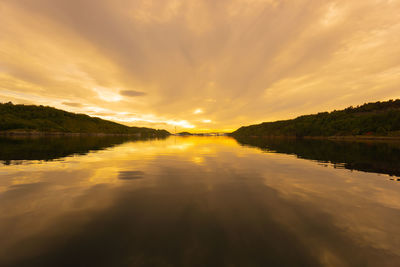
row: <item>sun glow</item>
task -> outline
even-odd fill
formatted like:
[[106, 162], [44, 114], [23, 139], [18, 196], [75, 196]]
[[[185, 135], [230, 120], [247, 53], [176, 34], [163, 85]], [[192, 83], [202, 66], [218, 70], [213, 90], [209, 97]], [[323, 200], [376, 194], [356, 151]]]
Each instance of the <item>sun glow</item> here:
[[166, 120], [154, 118], [155, 119], [148, 119], [140, 117], [129, 117], [131, 116], [125, 117], [116, 115], [112, 116], [106, 116], [108, 115], [104, 116], [96, 116], [103, 119], [110, 120], [122, 123], [146, 123], [152, 125], [162, 125], [166, 126], [167, 125], [174, 126], [178, 126], [183, 128], [192, 129], [196, 127], [196, 126], [192, 124], [185, 120]]
[[[15, 0], [0, 2], [0, 101], [21, 104], [47, 105], [69, 111], [107, 118], [130, 125], [163, 128], [173, 132], [175, 126], [200, 131], [234, 130], [242, 126], [274, 120], [288, 119], [301, 115], [344, 108], [365, 103], [400, 98], [399, 88], [400, 22], [400, 1], [379, 0], [345, 1], [326, 0], [294, 1], [257, 0], [247, 1], [219, 1], [216, 7], [214, 1], [127, 1], [123, 7], [110, 0], [98, 0], [94, 6], [86, 0], [78, 1], [60, 0], [54, 1], [42, 0], [32, 1]], [[91, 14], [89, 19], [78, 14]]]
[[193, 113], [194, 114], [199, 114], [203, 113], [203, 110], [201, 108], [197, 108]]
[[118, 102], [122, 100], [122, 96], [119, 94], [107, 88], [101, 87], [93, 88], [93, 90], [97, 93], [99, 98], [104, 101], [109, 102]]

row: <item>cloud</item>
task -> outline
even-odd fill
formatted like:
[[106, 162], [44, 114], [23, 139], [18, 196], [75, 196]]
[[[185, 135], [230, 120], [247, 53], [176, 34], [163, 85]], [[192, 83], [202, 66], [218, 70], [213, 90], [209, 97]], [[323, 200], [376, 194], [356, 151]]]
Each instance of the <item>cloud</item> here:
[[[307, 113], [337, 109], [366, 102], [400, 97], [400, 2], [380, 0], [351, 1], [317, 0], [251, 0], [188, 1], [104, 0], [14, 0], [2, 2], [0, 12], [0, 95], [27, 102], [44, 103], [56, 106], [66, 100], [82, 103], [81, 112], [87, 106], [118, 113], [127, 112], [159, 122], [185, 122], [192, 127], [199, 115], [192, 112], [200, 106], [217, 129], [233, 129], [245, 124], [288, 118]], [[139, 126], [148, 122], [134, 121]], [[128, 88], [141, 88], [137, 92]]]
[[74, 107], [82, 107], [84, 106], [80, 103], [68, 102], [62, 102], [62, 104], [67, 106]]
[[124, 96], [133, 97], [141, 96], [145, 96], [146, 94], [147, 93], [138, 91], [130, 90], [123, 90], [119, 92], [121, 93], [120, 94]]

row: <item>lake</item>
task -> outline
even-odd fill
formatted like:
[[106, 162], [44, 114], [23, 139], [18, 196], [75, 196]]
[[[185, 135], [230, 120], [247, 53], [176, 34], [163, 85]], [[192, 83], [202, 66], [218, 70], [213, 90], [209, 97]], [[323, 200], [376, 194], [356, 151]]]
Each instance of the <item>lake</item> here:
[[171, 137], [164, 139], [141, 140], [124, 137], [7, 138], [0, 138], [0, 266], [234, 266], [400, 266], [400, 180], [400, 144], [396, 142], [343, 142], [323, 140], [235, 139], [228, 137]]

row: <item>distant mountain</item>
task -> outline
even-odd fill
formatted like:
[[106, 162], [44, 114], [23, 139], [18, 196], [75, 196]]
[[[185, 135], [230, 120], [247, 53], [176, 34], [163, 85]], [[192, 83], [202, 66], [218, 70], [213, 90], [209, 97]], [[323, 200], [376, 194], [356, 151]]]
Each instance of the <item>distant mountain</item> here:
[[149, 128], [135, 127], [131, 127], [94, 117], [82, 114], [77, 114], [61, 110], [46, 106], [24, 105], [15, 105], [10, 102], [3, 104], [0, 103], [0, 132], [23, 132], [70, 133], [110, 134], [133, 134], [144, 137], [147, 136], [166, 136], [170, 134], [167, 130], [158, 130]]
[[192, 136], [193, 134], [189, 132], [181, 132], [176, 135], [185, 136]]
[[282, 136], [291, 137], [342, 136], [400, 136], [400, 100], [390, 100], [385, 102], [368, 103], [355, 107], [349, 107], [343, 110], [301, 116], [294, 119], [271, 122], [265, 122], [257, 125], [253, 125], [242, 127], [230, 134], [235, 137], [252, 136]]

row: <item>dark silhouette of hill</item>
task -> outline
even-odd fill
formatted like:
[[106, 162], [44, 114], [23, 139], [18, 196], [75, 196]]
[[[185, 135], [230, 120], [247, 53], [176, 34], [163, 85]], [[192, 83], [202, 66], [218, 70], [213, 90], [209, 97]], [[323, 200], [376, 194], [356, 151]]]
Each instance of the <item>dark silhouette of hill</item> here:
[[90, 133], [113, 134], [133, 134], [143, 136], [166, 136], [170, 134], [167, 131], [141, 127], [131, 127], [83, 114], [77, 114], [61, 110], [46, 106], [24, 105], [15, 105], [10, 102], [3, 104], [0, 103], [0, 132], [36, 132], [59, 133]]
[[189, 132], [181, 132], [176, 135], [185, 136], [192, 136], [193, 134]]
[[233, 137], [244, 136], [290, 136], [294, 137], [319, 136], [356, 136], [360, 135], [369, 136], [400, 136], [400, 100], [390, 100], [385, 102], [368, 103], [357, 107], [349, 107], [343, 110], [334, 111], [302, 116], [289, 120], [285, 120], [273, 122], [266, 122], [256, 125], [245, 126], [240, 128], [231, 134]]

